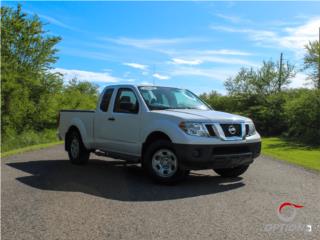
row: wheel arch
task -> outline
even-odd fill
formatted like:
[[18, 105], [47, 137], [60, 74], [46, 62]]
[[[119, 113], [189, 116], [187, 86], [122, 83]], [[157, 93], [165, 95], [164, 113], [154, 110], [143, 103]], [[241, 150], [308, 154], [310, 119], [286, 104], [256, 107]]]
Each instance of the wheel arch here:
[[164, 140], [168, 140], [168, 141], [172, 142], [171, 138], [165, 133], [161, 131], [154, 131], [148, 135], [142, 146], [142, 149], [141, 156], [143, 156], [148, 146], [153, 142], [160, 139]]

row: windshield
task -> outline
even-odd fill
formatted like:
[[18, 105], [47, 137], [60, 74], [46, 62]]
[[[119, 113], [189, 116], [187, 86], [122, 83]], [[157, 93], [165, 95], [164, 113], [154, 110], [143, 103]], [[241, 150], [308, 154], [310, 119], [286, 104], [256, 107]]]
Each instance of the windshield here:
[[211, 109], [201, 100], [194, 94], [188, 90], [168, 87], [141, 86], [143, 87], [138, 87], [141, 94], [149, 109], [152, 110], [178, 109], [190, 109], [207, 110]]

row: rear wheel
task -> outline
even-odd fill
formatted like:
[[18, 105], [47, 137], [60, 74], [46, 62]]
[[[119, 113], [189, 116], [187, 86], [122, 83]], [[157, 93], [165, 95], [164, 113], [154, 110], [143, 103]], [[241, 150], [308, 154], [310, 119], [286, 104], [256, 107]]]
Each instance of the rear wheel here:
[[171, 141], [165, 140], [159, 140], [152, 143], [148, 146], [143, 158], [143, 165], [148, 174], [157, 182], [162, 183], [173, 183], [178, 181], [182, 179], [187, 175], [188, 171], [180, 169], [179, 160], [173, 149]]
[[69, 158], [72, 164], [84, 164], [88, 162], [90, 154], [90, 151], [87, 150], [84, 145], [81, 138], [80, 134], [76, 131], [72, 131], [69, 135], [67, 142], [68, 146], [67, 146]]
[[215, 169], [213, 169], [214, 171], [222, 177], [228, 178], [237, 177], [241, 175], [245, 172], [246, 172], [249, 166], [250, 165], [242, 165], [244, 166], [240, 166], [233, 168]]

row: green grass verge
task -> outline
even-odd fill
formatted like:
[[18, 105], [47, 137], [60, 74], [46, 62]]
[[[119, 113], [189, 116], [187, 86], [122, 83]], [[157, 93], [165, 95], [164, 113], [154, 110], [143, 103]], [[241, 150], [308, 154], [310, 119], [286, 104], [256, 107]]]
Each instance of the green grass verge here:
[[8, 151], [6, 152], [1, 153], [1, 157], [5, 157], [9, 156], [26, 152], [30, 151], [37, 150], [45, 148], [56, 145], [61, 144], [64, 142], [62, 141], [56, 141], [58, 142], [54, 142], [42, 144], [33, 145], [17, 149]]
[[270, 138], [262, 138], [262, 154], [273, 157], [277, 159], [281, 160], [301, 166], [306, 168], [315, 170], [320, 171], [320, 147], [312, 147], [299, 144], [287, 141], [276, 137]]

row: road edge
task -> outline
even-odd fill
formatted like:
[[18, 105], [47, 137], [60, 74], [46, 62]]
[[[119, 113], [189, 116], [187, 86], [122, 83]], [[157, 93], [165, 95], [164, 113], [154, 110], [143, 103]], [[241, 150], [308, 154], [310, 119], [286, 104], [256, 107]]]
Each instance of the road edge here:
[[275, 158], [277, 157], [272, 156], [262, 153], [260, 156], [264, 157], [273, 161], [275, 161], [284, 165], [289, 165], [296, 168], [304, 170], [317, 175], [320, 175], [320, 170], [309, 168], [305, 167], [305, 166], [294, 163], [281, 159]]
[[57, 145], [61, 144], [64, 142], [62, 141], [58, 141], [54, 142], [48, 143], [33, 145], [22, 148], [11, 150], [6, 152], [2, 152], [0, 156], [2, 158], [14, 155], [16, 155], [31, 151], [38, 150], [51, 147]]

